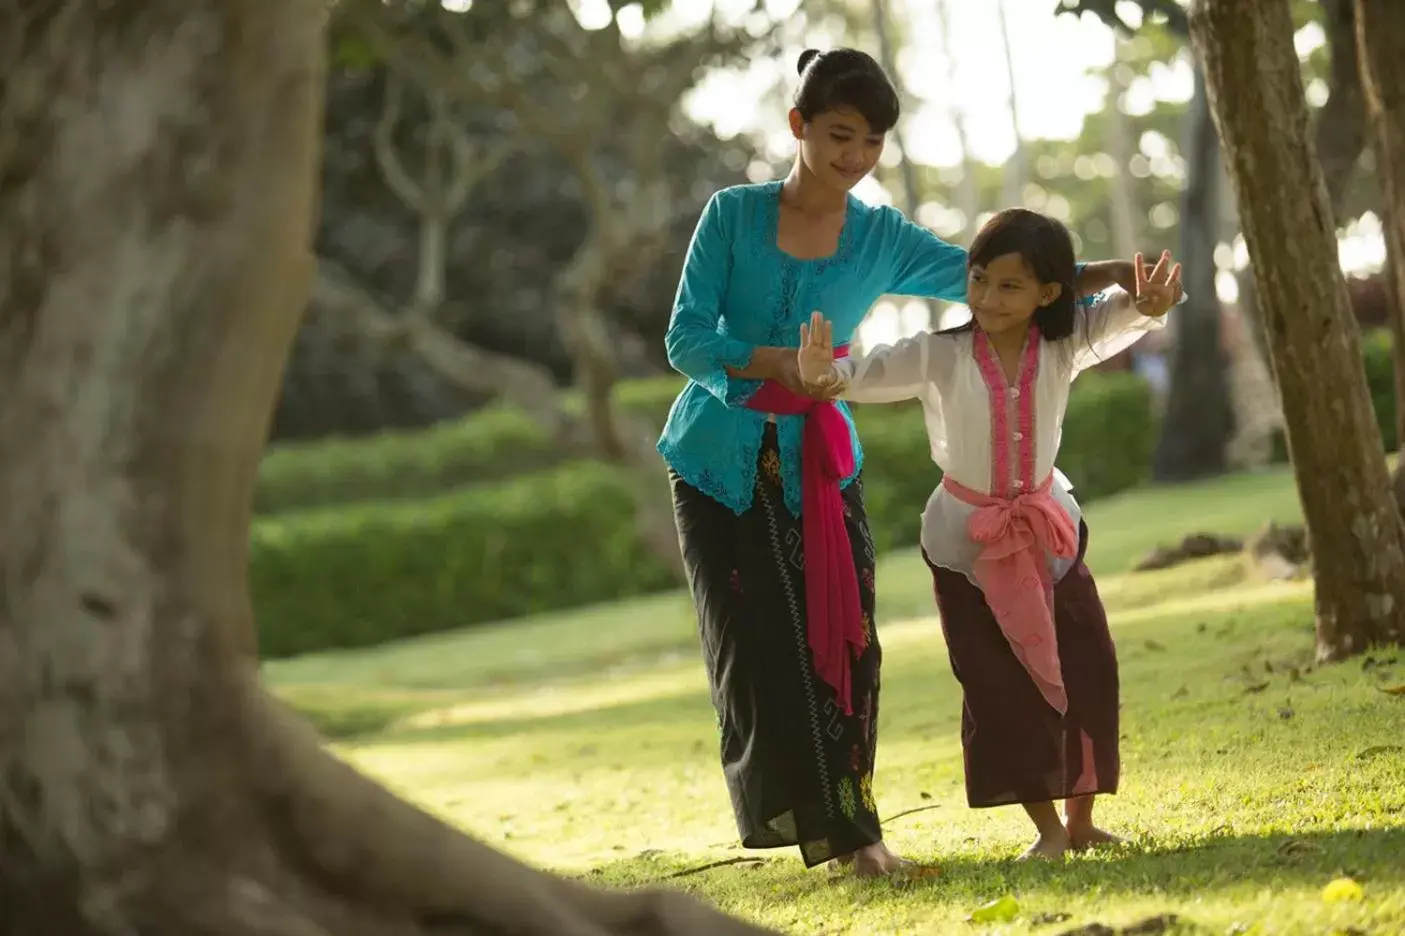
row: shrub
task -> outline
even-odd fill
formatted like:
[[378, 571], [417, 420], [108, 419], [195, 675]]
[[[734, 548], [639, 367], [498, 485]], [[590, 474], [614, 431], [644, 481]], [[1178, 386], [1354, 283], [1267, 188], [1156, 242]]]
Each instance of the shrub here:
[[575, 461], [539, 473], [419, 501], [368, 503], [261, 518], [254, 526], [250, 560], [250, 585], [258, 615], [262, 655], [277, 657], [337, 647], [364, 646], [401, 638], [655, 591], [671, 585], [670, 572], [641, 545], [632, 527], [633, 501], [626, 482], [605, 465]]
[[[635, 533], [633, 502], [627, 480], [602, 463], [571, 462], [529, 474], [418, 500], [384, 500], [286, 513], [257, 520], [251, 546], [251, 586], [258, 612], [263, 655], [275, 657], [331, 648], [358, 646], [661, 590], [672, 585], [668, 568], [643, 546]], [[1065, 424], [1064, 454], [1059, 461], [1084, 500], [1116, 492], [1143, 479], [1155, 430], [1146, 386], [1134, 376], [1089, 374], [1076, 383]], [[871, 405], [855, 413], [867, 453], [866, 496], [877, 548], [884, 550], [914, 545], [918, 538], [920, 513], [940, 475], [930, 459], [920, 407]], [[666, 413], [678, 384], [652, 381], [623, 390], [622, 404], [643, 415]]]

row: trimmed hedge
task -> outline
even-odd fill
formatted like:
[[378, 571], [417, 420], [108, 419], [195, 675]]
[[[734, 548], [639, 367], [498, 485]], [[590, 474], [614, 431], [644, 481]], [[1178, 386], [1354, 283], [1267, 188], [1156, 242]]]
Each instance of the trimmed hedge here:
[[560, 459], [544, 429], [514, 410], [495, 406], [481, 410], [466, 418], [424, 429], [387, 431], [366, 437], [337, 438], [282, 444], [272, 448], [260, 465], [254, 500], [255, 514], [271, 514], [311, 507], [379, 499], [410, 499], [423, 497], [477, 482], [495, 480], [546, 466]]
[[371, 503], [264, 518], [254, 524], [250, 563], [250, 586], [259, 621], [261, 655], [274, 658], [332, 648], [372, 645], [394, 639], [661, 590], [672, 585], [670, 572], [639, 543], [630, 524], [634, 503], [626, 481], [602, 463], [576, 462], [539, 473], [421, 501]]
[[[258, 518], [252, 535], [250, 576], [265, 657], [277, 657], [331, 648], [370, 645], [394, 639], [657, 591], [672, 585], [669, 570], [640, 543], [633, 528], [633, 502], [627, 480], [598, 462], [575, 462], [426, 499], [369, 501]], [[1133, 486], [1144, 479], [1156, 430], [1145, 382], [1129, 374], [1087, 374], [1076, 383], [1065, 422], [1063, 453], [1059, 461], [1085, 501]], [[920, 407], [902, 405], [857, 407], [856, 418], [866, 451], [865, 490], [876, 545], [881, 551], [916, 544], [921, 510], [940, 476], [929, 455]], [[622, 388], [622, 403], [632, 411], [662, 420], [679, 387], [677, 380], [643, 382]], [[477, 470], [498, 470], [484, 457]]]
[[1396, 424], [1397, 401], [1395, 395], [1395, 385], [1392, 337], [1388, 329], [1374, 329], [1362, 335], [1364, 368], [1376, 418], [1382, 434], [1384, 450], [1388, 452], [1396, 451], [1399, 443]]

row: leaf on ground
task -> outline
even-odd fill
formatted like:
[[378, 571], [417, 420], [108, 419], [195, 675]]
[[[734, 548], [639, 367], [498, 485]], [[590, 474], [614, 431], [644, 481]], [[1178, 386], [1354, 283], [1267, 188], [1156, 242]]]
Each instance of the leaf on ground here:
[[1034, 926], [1050, 925], [1065, 922], [1072, 918], [1072, 914], [1064, 911], [1056, 911], [1037, 914], [1031, 918], [1030, 923]]
[[1157, 936], [1168, 932], [1182, 925], [1181, 919], [1175, 913], [1166, 913], [1146, 918], [1121, 929], [1120, 933], [1124, 936]]
[[1285, 842], [1279, 846], [1277, 850], [1279, 854], [1291, 856], [1312, 853], [1317, 853], [1322, 851], [1321, 846], [1300, 840], [1294, 839]]
[[1344, 877], [1333, 880], [1324, 887], [1321, 896], [1324, 902], [1343, 902], [1360, 900], [1363, 895], [1363, 889], [1361, 885], [1351, 878]]
[[1405, 751], [1405, 747], [1399, 745], [1387, 744], [1385, 745], [1376, 745], [1363, 749], [1356, 754], [1357, 758], [1363, 760], [1384, 754], [1397, 753]]
[[1253, 694], [1261, 692], [1268, 688], [1270, 683], [1266, 681], [1245, 686], [1243, 690], [1245, 694]]
[[889, 875], [887, 879], [893, 887], [902, 888], [912, 887], [939, 878], [943, 872], [939, 866], [912, 865], [902, 867]]
[[1155, 640], [1149, 639], [1144, 642], [1145, 648], [1150, 651], [1157, 652], [1163, 652], [1167, 650], [1166, 646]]
[[1293, 718], [1295, 714], [1294, 709], [1290, 706], [1284, 706], [1279, 708], [1278, 713], [1280, 718], [1284, 720], [1289, 720]]
[[968, 922], [977, 923], [1010, 922], [1018, 917], [1020, 910], [1018, 902], [1008, 894], [982, 905], [967, 917]]
[[1091, 923], [1089, 924], [1061, 932], [1058, 936], [1117, 936], [1117, 931], [1111, 927], [1101, 923]]
[[1383, 693], [1395, 696], [1405, 696], [1405, 684], [1395, 686], [1378, 690]]
[[1186, 698], [1189, 694], [1189, 690], [1187, 686], [1183, 685], [1172, 694], [1171, 698], [1175, 699]]

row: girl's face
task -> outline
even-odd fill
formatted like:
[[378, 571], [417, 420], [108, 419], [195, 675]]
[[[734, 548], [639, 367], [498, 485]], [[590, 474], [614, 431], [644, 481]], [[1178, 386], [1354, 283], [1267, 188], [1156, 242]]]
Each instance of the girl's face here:
[[797, 109], [792, 109], [789, 116], [792, 133], [800, 143], [801, 158], [811, 174], [826, 185], [847, 192], [873, 170], [884, 148], [885, 135], [873, 132], [864, 117], [856, 111], [845, 108], [817, 114], [811, 121], [806, 122]]
[[1063, 287], [1058, 283], [1042, 284], [1019, 253], [998, 256], [985, 265], [972, 264], [968, 276], [968, 302], [976, 322], [982, 330], [992, 335], [1015, 330], [1025, 330], [1036, 311], [1059, 297]]

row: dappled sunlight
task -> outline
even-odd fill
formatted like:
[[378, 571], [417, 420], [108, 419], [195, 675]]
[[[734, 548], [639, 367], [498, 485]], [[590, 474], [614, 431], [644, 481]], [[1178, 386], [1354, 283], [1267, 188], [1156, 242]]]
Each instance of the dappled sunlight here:
[[[880, 564], [879, 607], [884, 663], [875, 795], [889, 845], [903, 854], [942, 866], [940, 877], [901, 888], [833, 881], [825, 871], [805, 872], [793, 851], [745, 852], [739, 848], [718, 760], [718, 735], [686, 598], [675, 594], [399, 643], [385, 648], [288, 661], [265, 669], [275, 688], [320, 725], [339, 729], [338, 753], [422, 806], [526, 861], [622, 886], [661, 880], [696, 891], [728, 910], [795, 930], [861, 934], [957, 926], [973, 908], [1003, 893], [1015, 893], [1024, 913], [1128, 923], [1169, 910], [1222, 929], [1244, 919], [1287, 932], [1327, 932], [1316, 925], [1370, 927], [1405, 910], [1405, 772], [1401, 768], [1405, 708], [1378, 690], [1405, 672], [1401, 664], [1314, 666], [1310, 581], [1260, 582], [1242, 556], [1219, 556], [1149, 573], [1121, 574], [1132, 558], [1177, 535], [1174, 523], [1148, 524], [1143, 517], [1177, 517], [1189, 533], [1210, 504], [1230, 505], [1217, 530], [1243, 534], [1270, 516], [1291, 520], [1296, 498], [1287, 475], [1271, 473], [1224, 484], [1141, 491], [1088, 508], [1094, 542], [1115, 542], [1125, 555], [1093, 557], [1118, 649], [1122, 686], [1122, 788], [1098, 806], [1100, 820], [1135, 843], [1124, 854], [1075, 858], [1058, 870], [1011, 863], [1028, 842], [1027, 822], [1019, 808], [975, 811], [966, 807], [959, 730], [961, 696], [947, 660], [926, 567], [914, 552], [891, 554]], [[1323, 905], [1317, 895], [1325, 882], [1344, 872], [1366, 883], [1369, 900], [1354, 906]], [[501, 674], [495, 687], [474, 685], [486, 673]], [[736, 859], [748, 863], [698, 871], [703, 865]]]
[[667, 670], [655, 670], [625, 674], [605, 674], [602, 680], [564, 686], [548, 684], [529, 690], [499, 693], [489, 699], [424, 712], [406, 719], [395, 727], [409, 731], [508, 720], [529, 720], [591, 711], [598, 712], [623, 704], [650, 701], [686, 694], [707, 693], [707, 684], [700, 667], [694, 664]]

